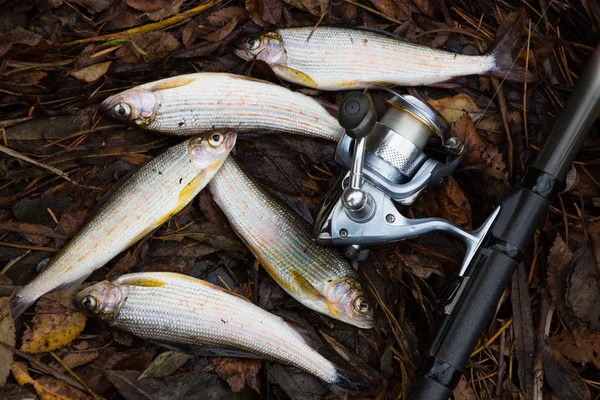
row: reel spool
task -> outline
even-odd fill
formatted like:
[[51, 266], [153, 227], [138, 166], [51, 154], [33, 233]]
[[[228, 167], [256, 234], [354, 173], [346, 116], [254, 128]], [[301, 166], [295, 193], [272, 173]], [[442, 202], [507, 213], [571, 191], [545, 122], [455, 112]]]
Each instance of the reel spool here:
[[[438, 184], [459, 166], [466, 153], [463, 143], [456, 137], [445, 139], [450, 126], [437, 112], [414, 96], [398, 94], [392, 91], [393, 97], [387, 101], [388, 109], [378, 122], [373, 104], [364, 93], [352, 93], [345, 98], [340, 109], [338, 118], [345, 131], [336, 148], [335, 161], [347, 170], [325, 198], [316, 220], [314, 235], [317, 243], [322, 244], [347, 247], [349, 255], [357, 254], [361, 245], [385, 243], [413, 237], [436, 230], [445, 231], [463, 239], [468, 247], [461, 274], [498, 213], [499, 207], [477, 231], [468, 232], [448, 221], [440, 218], [410, 219], [403, 216], [396, 205], [411, 205], [424, 188]], [[446, 164], [433, 159], [424, 152], [430, 137], [435, 134], [440, 137], [447, 156]]]

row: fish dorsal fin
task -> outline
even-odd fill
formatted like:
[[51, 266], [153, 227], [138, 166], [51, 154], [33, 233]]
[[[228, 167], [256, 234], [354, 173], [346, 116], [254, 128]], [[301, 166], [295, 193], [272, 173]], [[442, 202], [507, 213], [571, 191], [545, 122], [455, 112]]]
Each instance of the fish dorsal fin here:
[[289, 67], [277, 64], [270, 67], [276, 72], [276, 73], [285, 79], [305, 86], [316, 88], [319, 86], [310, 76], [305, 73]]
[[289, 207], [291, 208], [305, 220], [312, 225], [314, 224], [314, 219], [308, 206], [300, 197], [292, 196], [272, 189], [268, 189], [273, 195], [279, 199]]
[[316, 350], [318, 350], [323, 347], [323, 343], [317, 334], [311, 329], [300, 325], [294, 322], [290, 321], [284, 319], [285, 323], [302, 337], [302, 338], [307, 345]]
[[303, 297], [306, 297], [314, 301], [324, 301], [325, 299], [323, 295], [307, 280], [298, 272], [292, 269], [289, 273], [292, 280], [292, 284], [291, 290], [297, 293], [301, 293]]
[[402, 41], [408, 43], [408, 41], [404, 38], [396, 34], [383, 30], [368, 26], [352, 26], [350, 29], [374, 33], [386, 36], [390, 38]]
[[178, 76], [170, 78], [164, 79], [152, 86], [151, 91], [155, 92], [163, 90], [176, 88], [188, 85], [196, 80], [196, 78], [189, 75], [184, 75], [182, 76]]

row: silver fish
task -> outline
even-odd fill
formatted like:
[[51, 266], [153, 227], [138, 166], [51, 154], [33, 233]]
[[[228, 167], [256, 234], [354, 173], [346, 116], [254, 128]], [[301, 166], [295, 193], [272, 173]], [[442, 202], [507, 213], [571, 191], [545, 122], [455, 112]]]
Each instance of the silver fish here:
[[34, 279], [18, 291], [11, 301], [11, 314], [16, 318], [41, 296], [58, 288], [64, 288], [78, 285], [95, 270], [103, 266], [114, 257], [146, 235], [184, 207], [202, 190], [218, 170], [235, 144], [236, 133], [213, 133], [199, 137], [191, 138], [170, 148], [165, 152], [152, 160], [138, 171], [116, 191], [83, 228], [50, 261], [47, 267]]
[[302, 304], [318, 312], [362, 328], [372, 328], [374, 324], [373, 311], [362, 290], [355, 271], [346, 259], [334, 249], [315, 244], [312, 235], [312, 229], [304, 219], [274, 198], [243, 171], [231, 155], [221, 169], [210, 182], [208, 187], [214, 199], [229, 220], [233, 228], [266, 270], [286, 292]]
[[387, 85], [408, 86], [427, 85], [446, 81], [455, 77], [476, 74], [489, 74], [520, 82], [533, 79], [525, 69], [514, 64], [511, 55], [512, 46], [516, 40], [514, 27], [489, 54], [481, 56], [463, 55], [410, 43], [391, 36], [369, 30], [332, 27], [319, 27], [312, 33], [313, 27], [301, 27], [299, 28], [279, 29], [261, 36], [248, 38], [235, 53], [245, 60], [255, 59], [266, 62], [279, 77], [291, 82], [321, 90], [340, 90], [364, 88], [374, 85]]
[[107, 98], [101, 105], [101, 109], [113, 118], [123, 121], [132, 122], [145, 129], [165, 134], [186, 136], [217, 129], [232, 129], [238, 132], [261, 131], [290, 133], [336, 141], [341, 137], [343, 130], [336, 118], [329, 114], [322, 105], [310, 97], [268, 82], [246, 77], [224, 73], [197, 73], [173, 77], [141, 85]]
[[311, 345], [309, 339], [279, 317], [260, 308], [241, 296], [204, 281], [176, 273], [156, 272], [123, 275], [111, 283], [104, 281], [83, 290], [76, 297], [76, 302], [83, 310], [100, 318], [112, 326], [132, 333], [143, 338], [184, 344], [214, 347], [245, 352], [296, 367], [318, 377], [327, 383], [348, 392], [358, 392], [378, 384], [374, 379], [355, 372], [342, 369], [320, 355]]

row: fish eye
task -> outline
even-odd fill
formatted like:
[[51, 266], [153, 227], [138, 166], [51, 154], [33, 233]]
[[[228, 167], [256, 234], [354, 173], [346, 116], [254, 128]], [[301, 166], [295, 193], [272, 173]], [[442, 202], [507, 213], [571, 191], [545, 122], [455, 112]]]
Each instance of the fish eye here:
[[219, 133], [214, 133], [210, 136], [209, 140], [209, 144], [214, 147], [216, 147], [222, 144], [224, 140], [224, 135], [223, 135]]
[[357, 297], [354, 301], [353, 306], [356, 311], [365, 314], [363, 313], [368, 313], [370, 310], [370, 305], [367, 299], [363, 297]]
[[253, 51], [257, 50], [260, 46], [260, 39], [256, 37], [250, 37], [246, 42], [246, 46], [248, 50]]
[[126, 103], [118, 103], [113, 109], [115, 117], [118, 118], [128, 118], [131, 114], [131, 107]]
[[82, 306], [87, 310], [91, 311], [95, 310], [97, 303], [95, 298], [91, 296], [88, 295], [83, 298], [81, 302]]

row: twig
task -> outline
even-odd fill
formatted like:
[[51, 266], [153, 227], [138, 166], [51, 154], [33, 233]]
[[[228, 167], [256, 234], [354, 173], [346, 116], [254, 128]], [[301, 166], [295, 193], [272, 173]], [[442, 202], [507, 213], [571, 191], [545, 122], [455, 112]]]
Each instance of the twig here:
[[57, 175], [71, 183], [77, 186], [95, 190], [103, 190], [97, 187], [85, 185], [78, 183], [72, 179], [66, 174], [62, 171], [56, 168], [46, 164], [39, 162], [5, 146], [0, 145], [0, 151], [10, 156], [18, 159], [32, 164], [52, 172]]
[[542, 400], [543, 396], [543, 392], [542, 390], [544, 382], [543, 359], [543, 352], [546, 341], [546, 320], [548, 316], [549, 306], [549, 302], [548, 295], [544, 287], [539, 287], [540, 299], [540, 316], [538, 320], [538, 324], [534, 362], [533, 366], [534, 374], [533, 399], [536, 400]]
[[[523, 102], [523, 117], [526, 145], [527, 150], [529, 147], [528, 125], [527, 122], [527, 79], [524, 83]], [[525, 70], [528, 70], [529, 56], [530, 45], [531, 33], [531, 19], [529, 19], [528, 35], [527, 44], [526, 56], [525, 65]]]
[[498, 365], [496, 385], [495, 392], [495, 398], [500, 399], [502, 395], [502, 390], [504, 373], [506, 368], [506, 365], [504, 357], [505, 347], [506, 332], [504, 329], [501, 333], [499, 341], [499, 348]]
[[484, 350], [487, 347], [492, 343], [511, 325], [513, 321], [512, 318], [511, 318], [487, 341], [481, 346], [474, 351], [471, 355], [471, 357], [472, 357]]
[[86, 43], [119, 40], [126, 39], [137, 34], [150, 32], [162, 29], [178, 23], [190, 18], [200, 13], [221, 2], [221, 0], [211, 0], [208, 2], [200, 5], [184, 12], [154, 23], [150, 23], [142, 26], [133, 28], [120, 32], [76, 40], [68, 43], [62, 44], [59, 46], [67, 46]]
[[58, 250], [60, 249], [50, 247], [25, 245], [13, 243], [4, 242], [0, 242], [0, 246], [9, 247], [19, 248], [24, 249], [41, 251], [56, 252], [60, 251]]

